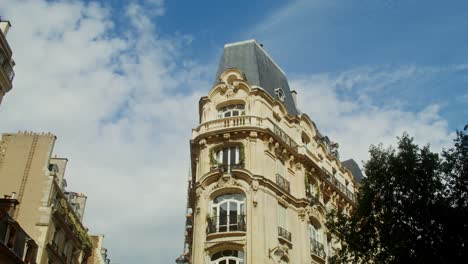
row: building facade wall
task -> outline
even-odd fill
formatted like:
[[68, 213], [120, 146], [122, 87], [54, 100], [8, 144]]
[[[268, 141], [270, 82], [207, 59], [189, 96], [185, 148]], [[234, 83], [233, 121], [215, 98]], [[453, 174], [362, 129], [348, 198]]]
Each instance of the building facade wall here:
[[[187, 233], [189, 244], [189, 253], [192, 263], [210, 263], [210, 256], [227, 249], [241, 251], [245, 254], [243, 263], [277, 263], [282, 259], [283, 263], [326, 263], [333, 250], [327, 250], [327, 244], [333, 243], [325, 227], [325, 215], [328, 210], [337, 209], [348, 215], [353, 207], [356, 184], [350, 171], [342, 166], [337, 154], [331, 151], [332, 143], [322, 137], [315, 128], [315, 124], [304, 114], [297, 116], [290, 116], [278, 98], [273, 98], [261, 88], [250, 85], [241, 71], [237, 69], [229, 69], [220, 76], [220, 82], [213, 87], [206, 97], [200, 98], [200, 125], [193, 130], [191, 143], [193, 196], [191, 201], [193, 226]], [[220, 224], [212, 224], [214, 219], [212, 206], [215, 198], [225, 194], [245, 194], [245, 231], [208, 231], [211, 226], [220, 226]], [[239, 146], [238, 165], [228, 167], [219, 163], [217, 152], [223, 148]], [[244, 105], [244, 110], [239, 112], [237, 116], [227, 117], [220, 116], [220, 109], [233, 105]], [[310, 225], [322, 235], [317, 237], [313, 236]], [[312, 236], [321, 242], [321, 246], [310, 241]]]
[[37, 260], [39, 264], [62, 263], [77, 263], [86, 257], [87, 251], [91, 249], [91, 243], [81, 222], [82, 216], [78, 217], [74, 211], [71, 203], [64, 194], [64, 176], [67, 160], [62, 158], [51, 158], [56, 137], [48, 132], [40, 134], [28, 132], [21, 132], [16, 134], [3, 134], [0, 143], [0, 190], [0, 194], [14, 194], [19, 203], [13, 214], [15, 219], [36, 242], [38, 246]]

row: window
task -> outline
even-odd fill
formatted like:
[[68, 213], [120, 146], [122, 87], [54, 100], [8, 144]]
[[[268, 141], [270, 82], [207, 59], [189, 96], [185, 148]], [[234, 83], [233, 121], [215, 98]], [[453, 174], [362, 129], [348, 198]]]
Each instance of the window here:
[[283, 161], [279, 159], [277, 159], [276, 162], [276, 168], [277, 174], [279, 174], [284, 177], [286, 176], [286, 172], [285, 165]]
[[212, 255], [211, 258], [211, 264], [244, 264], [244, 252], [235, 250], [223, 250]]
[[290, 192], [290, 185], [289, 181], [285, 178], [286, 170], [284, 163], [279, 159], [277, 159], [276, 162], [276, 182], [279, 186], [282, 189], [287, 192]]
[[208, 232], [211, 233], [221, 232], [240, 231], [246, 231], [245, 210], [245, 196], [242, 194], [225, 194], [217, 197], [212, 201], [211, 210], [211, 214], [208, 220]]
[[230, 105], [219, 109], [218, 112], [218, 118], [224, 118], [237, 116], [241, 115], [245, 115], [245, 105], [241, 104], [236, 104], [238, 105]]
[[287, 208], [280, 204], [278, 204], [278, 226], [284, 229], [287, 229], [287, 224], [286, 220], [287, 218]]
[[309, 186], [310, 194], [313, 198], [314, 197], [318, 198], [319, 194], [319, 187], [317, 183], [316, 184], [315, 180], [311, 180]]
[[275, 90], [275, 94], [280, 101], [283, 102], [284, 102], [285, 98], [285, 94], [283, 90], [280, 88], [276, 88]]
[[226, 148], [219, 150], [216, 154], [216, 159], [218, 163], [218, 164], [222, 164], [228, 167], [231, 165], [239, 164], [240, 162], [240, 146], [233, 146], [231, 147]]
[[313, 239], [318, 242], [322, 244], [323, 244], [323, 235], [320, 228], [318, 228], [312, 224], [309, 224], [309, 234], [311, 239]]
[[311, 253], [321, 257], [323, 258], [325, 257], [325, 253], [323, 240], [323, 234], [322, 229], [312, 224], [309, 224], [309, 234], [311, 249]]

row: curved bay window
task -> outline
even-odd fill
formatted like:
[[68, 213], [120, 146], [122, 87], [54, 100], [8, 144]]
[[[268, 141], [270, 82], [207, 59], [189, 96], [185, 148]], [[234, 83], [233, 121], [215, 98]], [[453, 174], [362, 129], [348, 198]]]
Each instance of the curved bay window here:
[[323, 240], [323, 233], [322, 229], [310, 223], [309, 226], [310, 246], [311, 254], [313, 254], [322, 258], [325, 258], [325, 252]]
[[244, 252], [235, 250], [223, 250], [212, 255], [210, 264], [244, 264]]
[[211, 203], [211, 214], [208, 220], [208, 233], [228, 232], [239, 231], [246, 231], [245, 210], [245, 196], [242, 194], [225, 194], [215, 198]]
[[245, 105], [241, 104], [237, 104], [235, 105], [231, 105], [224, 107], [220, 108], [218, 111], [218, 118], [223, 118], [232, 117], [236, 116], [245, 115]]

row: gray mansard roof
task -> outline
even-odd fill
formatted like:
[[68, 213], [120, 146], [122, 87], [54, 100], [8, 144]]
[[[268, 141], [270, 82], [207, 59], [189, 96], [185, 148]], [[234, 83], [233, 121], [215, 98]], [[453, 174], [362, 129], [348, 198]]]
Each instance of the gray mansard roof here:
[[342, 165], [347, 168], [351, 171], [355, 179], [358, 183], [360, 183], [364, 176], [363, 175], [361, 169], [360, 169], [358, 164], [353, 159], [349, 159], [347, 160], [342, 162]]
[[216, 79], [225, 71], [231, 68], [236, 68], [244, 73], [249, 83], [263, 88], [266, 92], [274, 98], [276, 98], [275, 89], [280, 88], [285, 92], [285, 99], [283, 103], [290, 115], [298, 115], [299, 113], [294, 103], [286, 76], [282, 70], [265, 51], [263, 47], [258, 44], [254, 39], [246, 41], [228, 44], [225, 45], [218, 69]]

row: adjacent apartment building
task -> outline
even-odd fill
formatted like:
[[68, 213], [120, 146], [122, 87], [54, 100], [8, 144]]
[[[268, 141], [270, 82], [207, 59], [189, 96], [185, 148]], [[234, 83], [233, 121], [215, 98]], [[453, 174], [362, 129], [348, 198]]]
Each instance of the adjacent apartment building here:
[[56, 138], [53, 134], [45, 133], [20, 132], [15, 134], [3, 134], [0, 143], [0, 194], [8, 195], [16, 201], [17, 205], [10, 212], [11, 218], [20, 224], [29, 237], [33, 239], [37, 245], [37, 254], [36, 263], [41, 264], [73, 264], [84, 263], [91, 254], [93, 246], [86, 229], [82, 223], [86, 202], [86, 196], [80, 193], [66, 192], [66, 181], [64, 177], [68, 159], [53, 156], [53, 150]]
[[18, 222], [14, 220], [12, 216], [19, 202], [13, 197], [5, 194], [4, 198], [0, 198], [0, 264], [36, 264], [37, 245], [33, 239], [25, 232]]
[[108, 251], [103, 245], [104, 235], [92, 235], [90, 236], [93, 246], [92, 255], [88, 258], [86, 264], [110, 264], [110, 260], [107, 253]]
[[225, 45], [217, 74], [216, 82], [206, 96], [199, 100], [199, 125], [193, 130], [190, 142], [191, 168], [192, 174], [189, 181], [184, 254], [177, 259], [177, 263], [249, 264], [258, 263], [328, 263], [338, 245], [325, 227], [325, 215], [330, 210], [336, 210], [349, 215], [355, 204], [355, 195], [361, 173], [356, 163], [352, 160], [341, 162], [338, 151], [338, 145], [320, 132], [311, 118], [297, 108], [296, 91], [291, 91], [285, 74], [260, 44], [252, 40]]
[[12, 51], [6, 39], [6, 36], [11, 26], [10, 22], [0, 19], [0, 105], [2, 100], [6, 93], [12, 89], [12, 82], [14, 77], [14, 73], [13, 68], [15, 64], [12, 58]]

